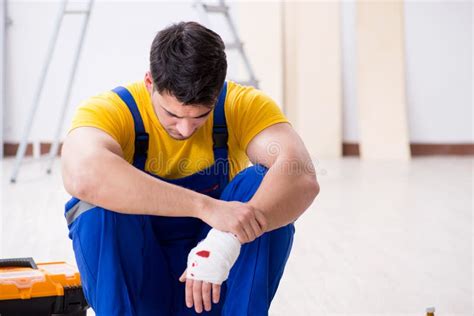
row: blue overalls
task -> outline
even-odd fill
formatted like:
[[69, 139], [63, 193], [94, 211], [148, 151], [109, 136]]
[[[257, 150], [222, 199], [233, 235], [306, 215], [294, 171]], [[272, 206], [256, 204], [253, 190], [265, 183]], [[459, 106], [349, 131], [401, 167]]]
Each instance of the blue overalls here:
[[[185, 284], [177, 280], [186, 268], [188, 254], [206, 234], [212, 228], [198, 218], [122, 214], [99, 207], [73, 197], [66, 203], [65, 214], [86, 299], [98, 316], [123, 315], [140, 315], [174, 316], [197, 315], [253, 316], [268, 315], [269, 306], [275, 294], [291, 249], [295, 230], [293, 223], [264, 234], [252, 242], [243, 245], [239, 257], [230, 272], [229, 277], [222, 285], [220, 302], [212, 305], [211, 312], [196, 313], [194, 309], [185, 306]], [[181, 179], [160, 179], [222, 200], [248, 202], [258, 188], [267, 170], [263, 165], [256, 165], [242, 170], [232, 181], [228, 182], [227, 129], [224, 108], [226, 89], [225, 82], [214, 111], [213, 146], [215, 164], [206, 169]], [[144, 172], [149, 140], [136, 104], [133, 97], [126, 88], [119, 87], [112, 90], [119, 95], [131, 111], [135, 126], [135, 149], [133, 165]]]

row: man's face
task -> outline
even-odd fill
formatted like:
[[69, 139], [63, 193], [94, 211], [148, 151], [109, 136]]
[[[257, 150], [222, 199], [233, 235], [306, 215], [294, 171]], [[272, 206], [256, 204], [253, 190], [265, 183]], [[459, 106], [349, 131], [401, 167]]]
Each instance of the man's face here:
[[145, 81], [148, 90], [151, 96], [153, 106], [158, 119], [163, 127], [171, 137], [177, 140], [184, 140], [189, 138], [206, 122], [213, 110], [202, 105], [185, 105], [177, 100], [175, 97], [167, 93], [160, 94], [157, 90], [153, 89], [152, 81], [151, 83], [145, 76]]

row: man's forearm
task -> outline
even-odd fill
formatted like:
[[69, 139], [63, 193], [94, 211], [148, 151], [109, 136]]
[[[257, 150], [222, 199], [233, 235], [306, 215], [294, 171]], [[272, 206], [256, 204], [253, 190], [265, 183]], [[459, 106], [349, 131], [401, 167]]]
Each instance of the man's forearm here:
[[80, 199], [95, 205], [121, 213], [158, 215], [165, 216], [182, 216], [199, 217], [200, 213], [212, 199], [202, 194], [159, 180], [135, 168], [122, 158], [108, 151], [103, 151], [94, 159], [89, 159], [97, 162], [89, 163], [76, 173], [78, 188], [71, 193]]
[[265, 214], [268, 223], [267, 232], [286, 225], [297, 219], [309, 206], [313, 201], [319, 192], [319, 188], [313, 167], [302, 163], [289, 163], [288, 160], [281, 159], [276, 161], [266, 174], [259, 188], [253, 197], [248, 203], [258, 209]]

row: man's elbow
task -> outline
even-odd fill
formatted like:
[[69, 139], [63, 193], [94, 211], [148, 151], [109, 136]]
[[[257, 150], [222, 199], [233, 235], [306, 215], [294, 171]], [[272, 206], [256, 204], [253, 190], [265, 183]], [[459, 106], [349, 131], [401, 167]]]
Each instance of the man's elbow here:
[[311, 201], [312, 202], [319, 194], [320, 190], [320, 186], [317, 180], [315, 175], [313, 174], [314, 175], [309, 175], [308, 179], [307, 190], [308, 194], [310, 195]]
[[75, 166], [69, 166], [67, 163], [63, 162], [62, 167], [62, 174], [63, 184], [65, 189], [70, 195], [75, 197], [81, 200], [90, 201], [92, 193], [94, 192], [94, 184], [93, 177], [91, 174], [90, 169], [88, 170], [84, 168], [76, 167], [82, 164], [75, 164]]

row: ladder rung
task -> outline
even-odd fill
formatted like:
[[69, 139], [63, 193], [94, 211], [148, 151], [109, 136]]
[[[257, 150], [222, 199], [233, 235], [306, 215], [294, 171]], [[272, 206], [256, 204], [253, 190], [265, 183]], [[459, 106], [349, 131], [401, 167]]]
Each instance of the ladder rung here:
[[216, 5], [202, 4], [205, 11], [209, 12], [210, 13], [227, 13], [228, 9], [228, 6], [224, 5]]
[[243, 43], [241, 42], [232, 42], [234, 43], [229, 43], [225, 44], [225, 48], [228, 49], [241, 49], [243, 45]]
[[90, 12], [90, 10], [65, 10], [64, 13], [67, 14], [89, 14]]
[[258, 81], [256, 80], [249, 80], [247, 81], [235, 81], [237, 84], [245, 86], [252, 86], [257, 87], [258, 85]]

